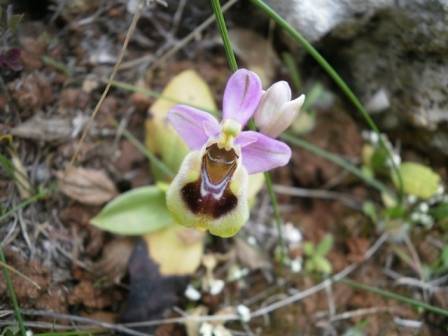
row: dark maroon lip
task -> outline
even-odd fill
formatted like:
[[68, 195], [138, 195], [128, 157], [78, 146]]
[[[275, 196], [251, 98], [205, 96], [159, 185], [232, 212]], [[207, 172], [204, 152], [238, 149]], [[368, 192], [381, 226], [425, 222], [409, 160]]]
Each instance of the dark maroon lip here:
[[238, 202], [237, 198], [230, 189], [230, 182], [236, 169], [238, 157], [233, 150], [227, 151], [218, 147], [216, 143], [207, 148], [202, 160], [201, 173], [197, 180], [189, 183], [182, 188], [181, 192], [182, 198], [191, 212], [197, 215], [204, 215], [212, 217], [214, 219], [220, 218], [233, 210], [237, 206]]

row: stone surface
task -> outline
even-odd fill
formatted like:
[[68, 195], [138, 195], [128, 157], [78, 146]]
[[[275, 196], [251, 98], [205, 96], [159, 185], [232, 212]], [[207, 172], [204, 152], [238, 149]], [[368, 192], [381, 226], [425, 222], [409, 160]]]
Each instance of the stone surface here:
[[423, 0], [297, 0], [290, 1], [270, 0], [266, 1], [301, 33], [324, 53], [329, 61], [338, 60], [336, 70], [350, 75], [344, 77], [364, 104], [368, 107], [382, 128], [387, 130], [412, 131], [419, 131], [422, 146], [430, 146], [448, 154], [448, 137], [446, 132], [448, 127], [448, 0], [427, 1]]

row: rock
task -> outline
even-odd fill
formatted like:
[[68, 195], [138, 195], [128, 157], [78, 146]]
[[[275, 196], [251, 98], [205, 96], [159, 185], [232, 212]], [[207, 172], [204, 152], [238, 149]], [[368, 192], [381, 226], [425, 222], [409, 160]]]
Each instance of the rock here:
[[335, 69], [340, 73], [349, 73], [345, 78], [365, 106], [375, 115], [375, 119], [384, 130], [398, 130], [400, 135], [407, 132], [403, 137], [415, 142], [415, 131], [419, 131], [419, 143], [423, 149], [429, 145], [448, 155], [448, 72], [448, 0], [427, 1], [423, 0], [367, 0], [363, 1], [341, 0], [269, 0], [265, 1], [296, 28], [305, 37], [316, 45], [332, 64], [338, 64]]

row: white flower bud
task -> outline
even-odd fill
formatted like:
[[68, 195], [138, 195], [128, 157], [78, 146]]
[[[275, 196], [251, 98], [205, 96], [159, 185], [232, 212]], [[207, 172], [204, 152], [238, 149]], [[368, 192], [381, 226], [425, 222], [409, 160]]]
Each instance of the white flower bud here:
[[186, 297], [192, 301], [196, 301], [200, 299], [201, 298], [201, 294], [200, 293], [197, 289], [190, 285], [188, 285], [184, 293]]
[[407, 200], [409, 204], [413, 204], [417, 201], [417, 197], [414, 195], [411, 194], [407, 195]]
[[268, 90], [263, 93], [261, 100], [253, 116], [256, 125], [260, 130], [260, 132], [274, 139], [290, 126], [297, 116], [306, 96], [302, 95], [291, 102], [291, 91], [287, 82], [283, 81], [278, 82], [273, 84]]
[[214, 296], [219, 294], [223, 289], [225, 284], [223, 280], [217, 279], [215, 279], [210, 285], [210, 294]]
[[302, 258], [298, 257], [300, 258], [293, 259], [291, 262], [291, 269], [293, 273], [299, 273], [302, 269]]
[[429, 209], [429, 205], [427, 203], [423, 202], [421, 203], [420, 203], [418, 207], [420, 211], [420, 212], [424, 213], [428, 212]]
[[207, 322], [205, 322], [201, 324], [200, 331], [199, 331], [202, 336], [213, 336], [213, 326]]
[[250, 310], [247, 306], [243, 305], [238, 305], [237, 307], [237, 311], [240, 316], [242, 321], [245, 322], [249, 322], [251, 318], [251, 314]]

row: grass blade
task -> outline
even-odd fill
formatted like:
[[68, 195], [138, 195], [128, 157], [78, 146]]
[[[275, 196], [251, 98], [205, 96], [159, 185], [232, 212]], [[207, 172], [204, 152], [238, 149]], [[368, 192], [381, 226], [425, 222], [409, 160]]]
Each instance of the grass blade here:
[[398, 201], [398, 197], [389, 189], [387, 187], [377, 180], [364, 174], [360, 169], [343, 159], [338, 156], [331, 153], [323, 149], [313, 145], [301, 139], [285, 133], [280, 136], [280, 138], [290, 143], [298, 146], [305, 149], [334, 163], [342, 167], [356, 176], [363, 180], [367, 183], [381, 192], [386, 194]]
[[[148, 160], [152, 162], [164, 173], [166, 177], [174, 178], [176, 174], [167, 166], [159, 159], [152, 153], [136, 138], [129, 132], [125, 129], [121, 130], [121, 131], [124, 137], [133, 145], [143, 154], [147, 157]], [[113, 125], [118, 128], [118, 123], [114, 120], [112, 120]]]
[[448, 311], [438, 307], [433, 306], [417, 300], [412, 299], [390, 292], [373, 287], [357, 283], [357, 282], [345, 279], [341, 279], [336, 281], [336, 282], [344, 284], [353, 288], [362, 290], [370, 292], [392, 299], [402, 302], [410, 304], [418, 308], [420, 308], [448, 317]]
[[231, 44], [227, 29], [219, 1], [220, 0], [211, 0], [212, 5], [213, 9], [221, 36], [224, 46], [226, 54], [231, 70], [234, 72], [238, 70], [238, 66], [235, 57]]
[[[4, 266], [3, 265], [3, 269], [7, 284], [8, 289], [14, 308], [14, 309], [16, 316], [22, 335], [24, 336], [26, 335], [26, 331], [20, 311], [15, 293], [13, 287], [8, 268]], [[3, 249], [1, 243], [0, 246], [0, 260], [6, 265], [6, 261], [3, 253]]]
[[393, 154], [389, 149], [380, 133], [378, 128], [360, 102], [356, 96], [344, 81], [332, 67], [308, 41], [272, 9], [261, 0], [251, 0], [251, 2], [263, 11], [298, 42], [310, 54], [338, 85], [352, 102], [366, 121], [372, 130], [374, 130], [377, 134], [380, 140], [381, 145], [386, 151], [391, 162], [392, 166], [398, 177], [400, 194], [400, 198], [396, 198], [399, 202], [403, 193], [403, 182], [398, 167], [393, 158]]

